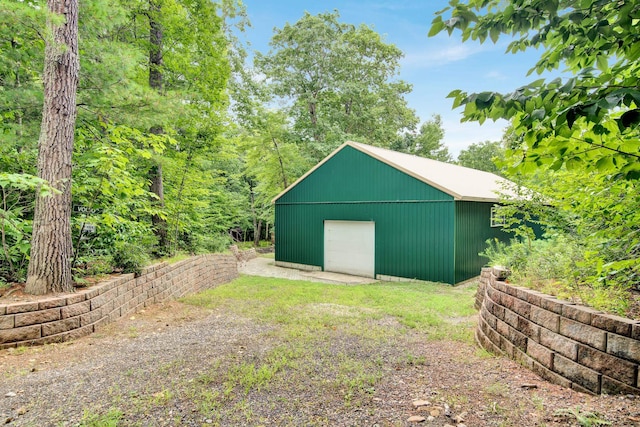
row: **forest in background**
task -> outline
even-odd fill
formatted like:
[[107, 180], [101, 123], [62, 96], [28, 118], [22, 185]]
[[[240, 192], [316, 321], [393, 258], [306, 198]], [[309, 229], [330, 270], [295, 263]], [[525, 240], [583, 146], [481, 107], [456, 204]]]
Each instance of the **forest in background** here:
[[[403, 98], [412, 87], [396, 77], [402, 52], [370, 28], [342, 23], [338, 12], [303, 16], [298, 22], [275, 31], [269, 53], [251, 55], [235, 36], [249, 23], [240, 1], [178, 0], [84, 0], [79, 2], [78, 33], [79, 74], [73, 158], [71, 227], [73, 247], [72, 266], [75, 278], [117, 270], [136, 271], [151, 258], [223, 250], [235, 239], [259, 244], [260, 239], [269, 241], [274, 222], [271, 199], [348, 138], [452, 162], [449, 152], [440, 142], [444, 133], [438, 115], [422, 124]], [[0, 6], [2, 21], [14, 24], [0, 28], [0, 230], [0, 282], [24, 282], [30, 255], [35, 196], [56, 194], [56, 189], [37, 177], [38, 142], [42, 125], [44, 53], [49, 35], [47, 1], [4, 1]]]
[[[430, 36], [444, 31], [474, 40], [497, 42], [500, 36], [514, 37], [509, 53], [537, 47], [542, 55], [532, 73], [564, 68], [568, 77], [550, 81], [538, 80], [509, 94], [452, 92], [453, 106], [463, 109], [463, 120], [508, 119], [511, 123], [502, 141], [474, 142], [454, 160], [441, 141], [444, 133], [439, 115], [422, 122], [404, 99], [412, 87], [397, 77], [403, 53], [371, 28], [342, 22], [338, 11], [305, 16], [274, 31], [269, 52], [250, 52], [235, 35], [250, 23], [240, 0], [81, 0], [78, 7], [78, 46], [79, 68], [71, 192], [72, 269], [75, 278], [115, 271], [136, 271], [152, 258], [224, 250], [234, 237], [259, 244], [259, 239], [269, 240], [274, 225], [271, 199], [347, 139], [499, 173], [533, 192], [518, 200], [506, 201], [505, 217], [534, 220], [547, 228], [546, 240], [533, 241], [530, 230], [515, 221], [510, 228], [519, 239], [508, 247], [491, 244], [485, 253], [492, 263], [506, 264], [524, 277], [552, 288], [578, 290], [584, 301], [595, 295], [605, 306], [613, 293], [623, 294], [638, 284], [640, 242], [638, 180], [640, 176], [638, 132], [640, 93], [638, 85], [640, 46], [633, 22], [640, 18], [640, 6], [624, 1], [615, 3], [599, 0], [551, 0], [524, 7], [517, 2], [480, 1], [454, 2], [434, 18]], [[0, 284], [25, 281], [30, 257], [35, 198], [58, 191], [38, 177], [38, 141], [43, 120], [45, 48], [51, 39], [50, 28], [62, 19], [48, 14], [46, 0], [1, 2], [0, 17], [13, 25], [0, 27]]]

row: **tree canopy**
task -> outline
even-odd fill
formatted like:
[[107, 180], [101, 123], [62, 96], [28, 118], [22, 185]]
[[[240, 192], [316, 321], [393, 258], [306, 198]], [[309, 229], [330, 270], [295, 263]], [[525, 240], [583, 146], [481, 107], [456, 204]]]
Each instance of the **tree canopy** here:
[[436, 114], [430, 119], [424, 122], [420, 127], [418, 132], [406, 132], [398, 137], [390, 147], [391, 149], [444, 162], [451, 162], [452, 158], [447, 148], [442, 142], [445, 132], [442, 126], [441, 116]]
[[566, 71], [570, 75], [551, 80], [539, 79], [506, 94], [494, 92], [468, 93], [458, 90], [451, 92], [454, 107], [464, 106], [463, 120], [483, 121], [502, 118], [510, 120], [520, 137], [520, 145], [515, 150], [516, 164], [528, 168], [547, 166], [556, 170], [563, 166], [596, 170], [629, 179], [640, 178], [640, 89], [637, 84], [640, 71], [640, 34], [637, 29], [637, 22], [640, 17], [640, 3], [632, 0], [547, 0], [534, 2], [519, 0], [452, 0], [447, 8], [439, 12], [433, 21], [429, 36], [445, 31], [451, 34], [459, 30], [462, 40], [497, 41], [503, 35], [513, 38], [506, 51], [512, 54], [534, 48], [542, 53], [529, 74], [553, 70]]
[[495, 160], [503, 158], [504, 149], [500, 142], [488, 141], [470, 144], [466, 149], [461, 150], [456, 161], [459, 165], [493, 173], [500, 173], [499, 167], [495, 164]]
[[298, 22], [276, 29], [270, 43], [271, 50], [265, 54], [257, 53], [255, 63], [268, 80], [273, 94], [289, 103], [287, 110], [293, 125], [293, 130], [299, 139], [304, 142], [316, 160], [322, 158], [346, 140], [351, 139], [376, 145], [388, 146], [402, 130], [414, 128], [418, 121], [413, 110], [409, 109], [403, 96], [412, 90], [409, 84], [396, 78], [399, 71], [399, 61], [404, 54], [395, 46], [384, 41], [382, 36], [366, 25], [356, 26], [339, 22], [339, 12], [312, 15], [307, 12]]

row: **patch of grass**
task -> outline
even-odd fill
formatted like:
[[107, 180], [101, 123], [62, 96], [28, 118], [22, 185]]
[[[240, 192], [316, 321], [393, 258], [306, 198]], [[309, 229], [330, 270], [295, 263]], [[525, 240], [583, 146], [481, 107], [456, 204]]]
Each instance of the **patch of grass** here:
[[608, 421], [603, 419], [596, 413], [581, 410], [580, 406], [575, 408], [571, 408], [561, 409], [555, 411], [554, 416], [559, 417], [564, 417], [575, 418], [575, 419], [581, 427], [588, 427], [607, 426], [613, 424]]
[[220, 398], [220, 392], [213, 390], [204, 390], [193, 400], [195, 400], [198, 410], [201, 414], [208, 416], [213, 416], [217, 412], [221, 405]]
[[275, 374], [279, 369], [278, 365], [273, 365], [268, 363], [257, 367], [252, 363], [242, 363], [232, 366], [227, 375], [227, 379], [225, 383], [225, 396], [228, 396], [238, 388], [242, 389], [245, 395], [251, 390], [255, 390], [259, 391], [268, 384]]
[[29, 351], [29, 347], [25, 346], [19, 346], [13, 349], [10, 349], [11, 353], [17, 355], [22, 355], [28, 352]]
[[96, 413], [90, 410], [85, 410], [82, 418], [79, 425], [81, 427], [117, 427], [122, 418], [124, 414], [120, 409], [116, 408], [111, 408], [105, 413]]
[[489, 394], [495, 396], [503, 397], [507, 397], [509, 394], [509, 390], [507, 386], [505, 384], [501, 383], [495, 383], [486, 387], [484, 391]]
[[169, 264], [173, 264], [178, 262], [189, 258], [193, 256], [191, 254], [183, 253], [177, 253], [176, 255], [169, 257], [165, 258], [161, 258], [153, 261], [153, 263], [161, 262], [165, 262]]
[[477, 347], [479, 348], [476, 348], [475, 355], [482, 359], [489, 359], [497, 357], [496, 355], [492, 353], [481, 347]]
[[[465, 317], [474, 314], [473, 301], [475, 287], [457, 288], [440, 284], [390, 283], [384, 282], [372, 284], [348, 286], [249, 276], [242, 276], [232, 282], [183, 299], [186, 303], [209, 308], [223, 307], [244, 316], [265, 322], [275, 322], [282, 325], [303, 324], [312, 328], [321, 328], [360, 323], [364, 320], [378, 320], [385, 316], [392, 316], [403, 326], [409, 328], [427, 328], [437, 338], [450, 338], [453, 331], [471, 329], [463, 322], [459, 325], [446, 323], [446, 319]], [[467, 341], [471, 338], [468, 332], [454, 334], [454, 339]]]
[[339, 366], [339, 373], [337, 379], [337, 383], [344, 392], [344, 402], [347, 407], [356, 406], [360, 406], [363, 396], [368, 395], [373, 395], [375, 392], [375, 385], [382, 377], [382, 371], [371, 366], [371, 364], [364, 361], [354, 359], [343, 354], [340, 358]]
[[173, 393], [168, 389], [164, 389], [158, 392], [157, 392], [150, 396], [150, 403], [156, 406], [166, 406], [170, 402], [173, 397]]
[[424, 356], [416, 356], [412, 354], [408, 353], [406, 357], [407, 357], [407, 364], [412, 366], [419, 365], [425, 365], [426, 363], [426, 357]]

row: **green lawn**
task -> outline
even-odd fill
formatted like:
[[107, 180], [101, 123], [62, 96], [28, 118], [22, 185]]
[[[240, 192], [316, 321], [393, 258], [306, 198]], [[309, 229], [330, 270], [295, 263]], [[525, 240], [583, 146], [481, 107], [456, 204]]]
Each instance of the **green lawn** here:
[[338, 285], [251, 276], [242, 276], [231, 283], [182, 299], [186, 303], [209, 308], [224, 308], [262, 322], [274, 322], [281, 325], [298, 328], [303, 326], [310, 329], [349, 325], [356, 328], [364, 322], [390, 317], [406, 328], [428, 328], [431, 337], [467, 340], [470, 336], [468, 324], [456, 321], [474, 314], [473, 302], [476, 286], [454, 287], [438, 284], [382, 282], [362, 285]]

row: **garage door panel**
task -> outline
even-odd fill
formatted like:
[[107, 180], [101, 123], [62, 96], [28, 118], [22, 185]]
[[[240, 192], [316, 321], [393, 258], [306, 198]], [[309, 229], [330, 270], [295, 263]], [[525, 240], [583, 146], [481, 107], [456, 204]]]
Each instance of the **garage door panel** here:
[[324, 228], [324, 271], [330, 271], [370, 277], [375, 277], [375, 223], [362, 221], [325, 221]]

